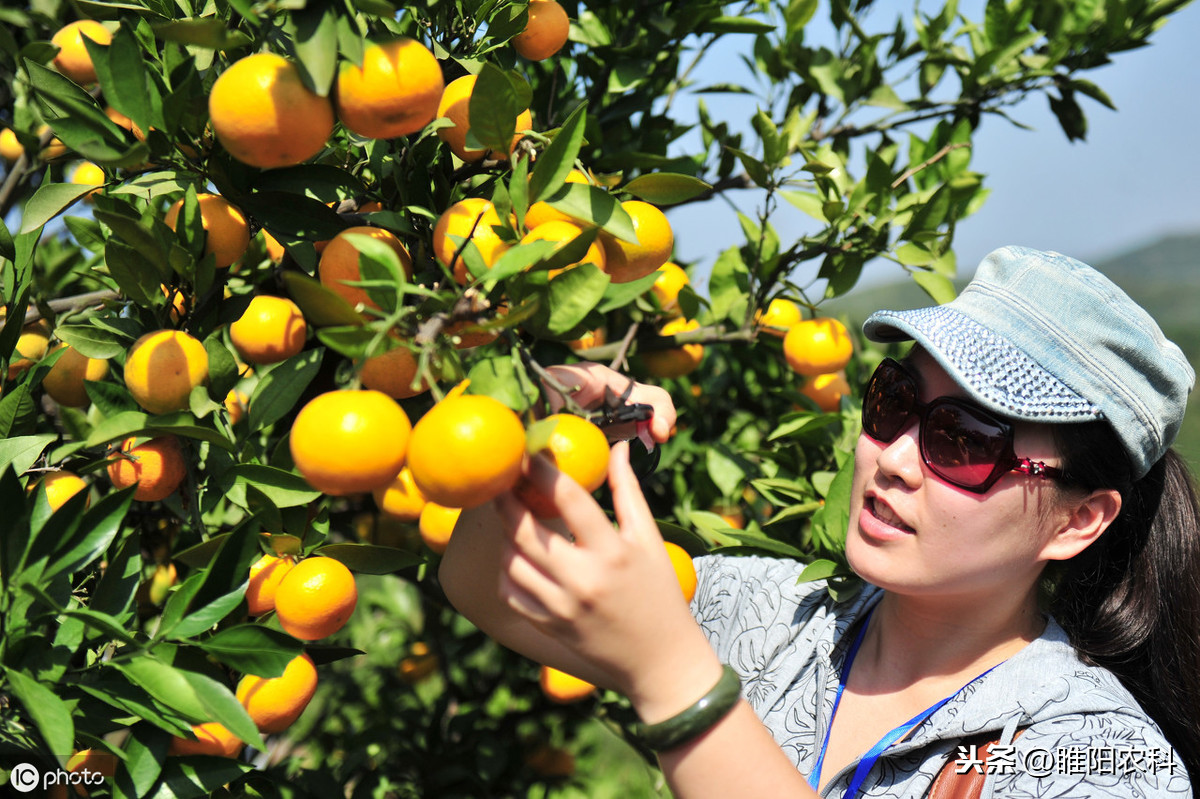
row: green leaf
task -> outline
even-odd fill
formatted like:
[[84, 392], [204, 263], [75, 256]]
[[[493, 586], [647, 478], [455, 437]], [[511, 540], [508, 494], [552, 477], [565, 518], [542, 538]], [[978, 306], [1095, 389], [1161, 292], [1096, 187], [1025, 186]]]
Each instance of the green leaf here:
[[224, 20], [213, 17], [178, 20], [152, 25], [155, 36], [162, 40], [214, 50], [235, 49], [253, 43], [246, 35], [230, 28]]
[[162, 100], [156, 83], [149, 78], [142, 49], [127, 21], [117, 31], [107, 47], [96, 44], [85, 37], [84, 41], [95, 67], [99, 84], [104, 87], [104, 97], [106, 102], [130, 118], [141, 131], [148, 131], [152, 127], [161, 127], [164, 123], [162, 117]]
[[935, 272], [918, 271], [913, 273], [913, 279], [937, 304], [943, 304], [951, 301], [958, 295], [952, 281], [949, 277]]
[[817, 559], [806, 565], [797, 578], [797, 583], [811, 582], [849, 574], [845, 566], [832, 560], [822, 559]]
[[28, 233], [42, 227], [85, 194], [92, 190], [91, 186], [69, 183], [57, 183], [45, 181], [39, 187], [25, 206], [20, 233]]
[[746, 480], [746, 472], [744, 467], [737, 457], [723, 444], [718, 443], [706, 449], [706, 470], [723, 497], [731, 497], [736, 496], [738, 490]]
[[469, 100], [468, 114], [471, 124], [466, 137], [466, 147], [473, 149], [493, 150], [503, 153], [509, 152], [516, 129], [516, 117], [528, 107], [528, 99], [523, 103], [514, 84], [514, 78], [490, 63], [485, 63], [477, 78]]
[[112, 331], [87, 324], [80, 325], [59, 325], [55, 330], [55, 336], [88, 358], [103, 359], [110, 359], [128, 350], [128, 343]]
[[308, 4], [304, 9], [292, 14], [291, 18], [295, 25], [295, 45], [297, 58], [308, 76], [309, 87], [318, 95], [324, 97], [328, 95], [336, 73], [338, 48], [337, 29], [338, 14], [336, 4]]
[[739, 17], [719, 16], [704, 22], [697, 27], [696, 33], [737, 34], [766, 34], [775, 32], [775, 25], [768, 22], [747, 17]]
[[210, 720], [208, 712], [197, 696], [195, 690], [181, 671], [149, 655], [141, 655], [124, 662], [114, 662], [112, 666], [125, 676], [131, 684], [142, 689], [153, 698], [173, 709], [191, 722], [198, 723]]
[[[199, 594], [193, 599], [191, 612], [186, 615], [166, 632], [171, 639], [185, 640], [204, 633], [219, 623], [243, 603], [246, 582], [244, 582], [233, 590], [204, 602]], [[212, 579], [211, 571], [207, 578]]]
[[239, 464], [231, 471], [237, 477], [237, 482], [252, 486], [263, 493], [278, 507], [294, 507], [307, 504], [318, 498], [321, 494], [315, 490], [298, 474], [269, 466], [253, 464]]
[[318, 280], [297, 271], [286, 271], [280, 274], [289, 297], [300, 307], [307, 323], [315, 327], [363, 325], [364, 320], [345, 299], [322, 285]]
[[319, 371], [324, 350], [316, 349], [303, 352], [277, 365], [261, 378], [250, 397], [248, 418], [250, 431], [256, 431], [274, 423], [293, 411], [298, 400]]
[[4, 667], [5, 673], [11, 692], [21, 703], [51, 752], [66, 753], [73, 751], [74, 745], [75, 728], [69, 706], [50, 689], [23, 673]]
[[115, 238], [110, 238], [105, 248], [105, 264], [109, 273], [116, 282], [122, 293], [139, 305], [145, 307], [153, 307], [156, 301], [161, 301], [161, 291], [159, 287], [163, 282], [158, 266], [148, 260], [138, 251]]
[[215, 657], [225, 665], [237, 671], [267, 678], [279, 677], [290, 661], [303, 652], [303, 644], [291, 636], [258, 624], [241, 624], [221, 630], [205, 640], [198, 642], [199, 647]]
[[0, 472], [10, 466], [16, 474], [22, 474], [32, 467], [46, 447], [58, 437], [54, 433], [37, 435], [21, 436], [0, 440]]
[[529, 204], [539, 200], [545, 193], [555, 191], [561, 186], [573, 167], [583, 142], [586, 119], [586, 104], [581, 104], [568, 118], [538, 159], [529, 182]]
[[547, 204], [573, 218], [595, 225], [622, 240], [631, 243], [637, 243], [637, 238], [630, 215], [611, 194], [602, 188], [585, 184], [566, 183], [558, 190], [543, 199]]
[[585, 263], [569, 269], [553, 278], [549, 283], [550, 293], [548, 330], [554, 335], [563, 335], [572, 331], [582, 323], [588, 314], [596, 308], [603, 299], [611, 280], [608, 275], [591, 263]]
[[69, 539], [61, 542], [56, 551], [56, 557], [45, 570], [42, 579], [47, 580], [61, 572], [71, 574], [102, 556], [116, 537], [133, 498], [134, 487], [106, 495], [84, 514], [76, 534]]
[[353, 572], [363, 574], [389, 574], [424, 563], [425, 559], [420, 555], [391, 547], [366, 544], [343, 543], [323, 546], [314, 553], [333, 558], [341, 562]]
[[645, 201], [657, 205], [670, 205], [685, 202], [696, 198], [712, 190], [711, 185], [697, 178], [688, 175], [660, 172], [641, 175], [635, 178], [623, 187], [624, 190]]
[[731, 247], [721, 253], [714, 264], [709, 286], [709, 291], [714, 319], [729, 319], [739, 324], [743, 321], [748, 308], [749, 300], [748, 294], [749, 274], [739, 248]]

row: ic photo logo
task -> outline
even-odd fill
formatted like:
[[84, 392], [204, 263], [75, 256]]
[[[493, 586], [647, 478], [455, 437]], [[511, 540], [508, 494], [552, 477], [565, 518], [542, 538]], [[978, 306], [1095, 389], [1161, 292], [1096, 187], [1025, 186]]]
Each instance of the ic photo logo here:
[[13, 768], [10, 774], [9, 781], [10, 786], [20, 793], [27, 793], [31, 792], [40, 786], [41, 778], [39, 770], [33, 765], [26, 763], [22, 763]]

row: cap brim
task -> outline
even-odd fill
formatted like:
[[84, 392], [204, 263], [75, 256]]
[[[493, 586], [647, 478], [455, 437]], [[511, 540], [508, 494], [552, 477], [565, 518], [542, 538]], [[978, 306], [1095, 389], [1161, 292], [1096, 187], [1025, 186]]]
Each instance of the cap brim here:
[[882, 343], [913, 340], [929, 353], [974, 400], [997, 413], [1011, 418], [1037, 422], [1080, 422], [1103, 418], [1101, 411], [1008, 341], [955, 309], [945, 306], [936, 306], [909, 311], [878, 311], [864, 323], [863, 330], [868, 339]]

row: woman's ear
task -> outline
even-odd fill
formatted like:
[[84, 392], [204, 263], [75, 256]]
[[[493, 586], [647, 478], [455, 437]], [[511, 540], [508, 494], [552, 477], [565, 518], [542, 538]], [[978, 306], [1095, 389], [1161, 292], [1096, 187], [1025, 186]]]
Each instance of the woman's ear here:
[[1068, 560], [1081, 552], [1097, 540], [1116, 518], [1122, 506], [1121, 494], [1114, 489], [1103, 489], [1092, 492], [1081, 499], [1070, 501], [1066, 508], [1067, 514], [1058, 529], [1043, 547], [1040, 554], [1044, 560]]

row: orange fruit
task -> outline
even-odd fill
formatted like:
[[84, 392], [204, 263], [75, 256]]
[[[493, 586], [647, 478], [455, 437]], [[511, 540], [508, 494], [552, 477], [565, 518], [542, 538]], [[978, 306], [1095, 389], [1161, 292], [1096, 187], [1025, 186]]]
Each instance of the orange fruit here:
[[209, 96], [209, 111], [215, 136], [232, 156], [243, 163], [264, 169], [299, 164], [320, 152], [333, 131], [334, 109], [330, 100], [315, 93], [306, 86], [296, 65], [281, 56], [269, 53], [257, 53], [243, 58], [228, 67], [216, 80]]
[[47, 499], [52, 511], [56, 511], [72, 497], [79, 492], [88, 490], [88, 484], [75, 473], [61, 469], [46, 474], [40, 481], [30, 483], [29, 490], [34, 492], [39, 484], [45, 486]]
[[440, 665], [438, 656], [430, 651], [429, 645], [419, 641], [413, 643], [408, 655], [401, 660], [397, 669], [399, 679], [406, 684], [415, 684], [436, 672]]
[[413, 270], [413, 262], [408, 250], [396, 235], [382, 228], [367, 226], [357, 226], [346, 229], [330, 240], [322, 252], [318, 268], [320, 281], [327, 288], [340, 296], [353, 306], [361, 305], [378, 309], [378, 304], [371, 300], [365, 288], [347, 284], [362, 280], [359, 261], [359, 251], [347, 236], [352, 235], [361, 235], [380, 241], [387, 245], [397, 254], [405, 275], [411, 277]]
[[404, 467], [394, 479], [387, 485], [374, 489], [373, 494], [376, 505], [380, 511], [392, 518], [408, 521], [415, 521], [419, 519], [427, 501], [416, 484], [409, 467]]
[[[65, 767], [67, 772], [73, 774], [78, 773], [86, 784], [101, 784], [96, 778], [110, 778], [115, 776], [117, 765], [117, 757], [109, 752], [98, 749], [89, 748], [78, 751], [67, 760]], [[77, 796], [90, 796], [83, 784], [76, 783], [74, 787]], [[64, 790], [61, 795], [66, 795]]]
[[417, 485], [428, 500], [448, 507], [469, 508], [481, 505], [513, 487], [520, 476], [525, 449], [525, 430], [517, 414], [498, 401], [488, 396], [460, 394], [443, 399], [427, 412], [414, 427], [408, 450], [408, 463]]
[[50, 330], [46, 325], [40, 322], [35, 322], [24, 326], [19, 336], [13, 355], [18, 357], [13, 358], [10, 362], [7, 376], [10, 381], [14, 379], [47, 354], [49, 347], [49, 340]]
[[580, 338], [568, 342], [568, 346], [575, 351], [590, 349], [596, 347], [603, 346], [607, 341], [607, 334], [605, 328], [600, 327], [594, 330], [585, 332]]
[[539, 675], [539, 683], [544, 695], [552, 701], [558, 704], [568, 704], [584, 700], [596, 691], [596, 685], [563, 671], [542, 664]]
[[307, 330], [305, 319], [299, 307], [288, 298], [266, 295], [258, 295], [253, 298], [240, 318], [230, 324], [229, 333], [231, 341], [244, 361], [259, 365], [277, 363], [298, 354], [304, 347]]
[[144, 141], [145, 135], [132, 121], [129, 117], [111, 106], [106, 106], [104, 110], [105, 114], [113, 123], [131, 133], [137, 138]]
[[554, 0], [530, 0], [528, 7], [528, 20], [524, 29], [511, 40], [514, 49], [524, 58], [535, 61], [541, 61], [555, 54], [566, 44], [569, 34], [569, 19], [565, 10]]
[[[696, 343], [692, 343], [673, 348], [646, 351], [641, 353], [641, 358], [647, 370], [650, 374], [660, 378], [678, 378], [691, 373], [700, 365], [704, 352], [704, 345]], [[687, 320], [680, 317], [671, 320], [662, 326], [659, 332], [659, 336], [670, 336], [699, 329], [699, 323], [695, 320]]]
[[273, 610], [275, 606], [275, 597], [279, 584], [296, 563], [292, 557], [280, 557], [270, 554], [263, 554], [249, 569], [249, 579], [245, 594], [249, 615], [258, 616]]
[[[227, 268], [239, 260], [248, 248], [250, 239], [248, 222], [240, 210], [219, 195], [200, 193], [197, 197], [203, 228], [206, 232], [204, 252], [214, 254], [217, 268]], [[169, 208], [164, 217], [164, 222], [174, 230], [184, 201], [180, 199]]]
[[126, 386], [137, 403], [150, 413], [160, 414], [187, 408], [191, 391], [208, 380], [208, 355], [202, 343], [185, 332], [165, 329], [145, 334], [135, 342], [128, 352], [124, 372]]
[[791, 369], [801, 375], [813, 377], [838, 371], [844, 368], [853, 354], [852, 342], [844, 325], [834, 318], [819, 317], [802, 321], [790, 327], [784, 337], [783, 346], [784, 355]]
[[24, 149], [13, 130], [7, 127], [0, 131], [0, 156], [6, 161], [10, 163], [15, 161], [24, 154]]
[[756, 321], [763, 332], [782, 338], [790, 328], [802, 321], [802, 313], [800, 308], [795, 302], [782, 298], [776, 298], [771, 300], [765, 311], [761, 311], [756, 314]]
[[264, 228], [262, 232], [265, 250], [268, 258], [272, 263], [278, 264], [282, 262], [286, 251], [282, 244]]
[[446, 86], [440, 99], [437, 110], [437, 117], [447, 117], [455, 125], [438, 129], [437, 133], [448, 145], [454, 154], [467, 163], [481, 160], [487, 156], [507, 161], [510, 152], [515, 149], [521, 138], [521, 132], [532, 128], [532, 117], [527, 109], [519, 113], [515, 121], [515, 131], [509, 153], [500, 153], [467, 147], [466, 143], [467, 133], [470, 127], [469, 112], [470, 99], [478, 76], [468, 74], [456, 79]]
[[186, 465], [180, 444], [176, 436], [161, 436], [139, 444], [136, 437], [129, 437], [122, 442], [119, 452], [110, 457], [107, 472], [115, 488], [119, 490], [135, 485], [134, 499], [141, 501], [156, 501], [164, 499], [177, 489], [186, 475]]
[[317, 670], [310, 656], [303, 653], [290, 660], [280, 677], [266, 678], [248, 673], [240, 680], [236, 689], [236, 697], [261, 733], [279, 733], [285, 730], [300, 717], [315, 693], [318, 680]]
[[353, 575], [347, 567], [335, 559], [322, 556], [313, 556], [300, 561], [286, 574], [277, 589], [275, 597], [275, 612], [284, 631], [301, 640], [316, 640], [330, 636], [342, 628], [351, 616], [357, 603], [357, 589]]
[[168, 748], [168, 754], [184, 756], [193, 755], [204, 755], [237, 758], [244, 745], [239, 738], [218, 722], [209, 722], [198, 725], [193, 725], [191, 730], [196, 739], [173, 737]]
[[290, 450], [296, 467], [311, 486], [327, 495], [344, 495], [365, 492], [389, 483], [403, 467], [412, 429], [407, 414], [394, 400], [382, 392], [371, 390], [335, 390], [320, 395], [310, 401], [301, 409], [292, 426], [290, 437]]
[[236, 425], [243, 417], [248, 408], [249, 397], [245, 392], [237, 389], [231, 389], [224, 400], [223, 404], [229, 415], [229, 425]]
[[420, 535], [422, 540], [430, 550], [439, 555], [444, 553], [462, 510], [457, 507], [447, 507], [434, 502], [426, 502], [419, 515], [418, 524]]
[[[528, 207], [525, 217], [525, 224], [527, 228], [532, 229], [550, 221], [566, 221], [581, 225], [585, 224], [558, 210], [544, 201], [539, 200]], [[590, 182], [586, 174], [578, 169], [572, 169], [565, 179], [566, 183], [590, 184]]]
[[[105, 184], [107, 179], [103, 169], [92, 162], [84, 162], [80, 163], [73, 171], [69, 181], [76, 184], [100, 187]], [[95, 189], [84, 196], [85, 200], [90, 201], [92, 197], [99, 189]]]
[[678, 296], [683, 287], [689, 285], [690, 281], [686, 271], [673, 262], [668, 261], [656, 270], [658, 276], [651, 288], [652, 292], [657, 299], [661, 308], [665, 311], [670, 312], [678, 311]]
[[403, 344], [381, 354], [372, 356], [363, 361], [359, 374], [362, 384], [367, 388], [382, 392], [396, 399], [404, 399], [419, 395], [429, 389], [429, 385], [423, 382], [415, 388], [411, 387], [419, 369], [419, 362], [416, 356], [408, 347]]
[[576, 760], [574, 754], [567, 749], [547, 743], [542, 743], [524, 756], [524, 762], [533, 771], [540, 776], [548, 778], [568, 778], [576, 774]]
[[[541, 240], [559, 243], [548, 258], [555, 254], [568, 244], [584, 233], [583, 228], [570, 221], [551, 220], [532, 229], [521, 239], [520, 244]], [[593, 240], [583, 258], [565, 266], [550, 271], [550, 277], [583, 263], [590, 263], [603, 271], [606, 264], [605, 252], [597, 240]]]
[[421, 43], [410, 38], [399, 38], [387, 43], [371, 45], [364, 50], [362, 67], [347, 63], [343, 65], [338, 76], [336, 108], [338, 117], [346, 128], [367, 138], [386, 139], [410, 134], [421, 130], [438, 115], [438, 106], [444, 87], [442, 72], [436, 57]]
[[680, 546], [668, 541], [663, 541], [684, 597], [686, 602], [690, 602], [695, 594], [698, 581], [693, 562], [691, 556]]
[[85, 381], [101, 381], [109, 372], [108, 360], [89, 358], [68, 345], [60, 344], [54, 350], [66, 349], [43, 379], [42, 385], [48, 394], [60, 405], [80, 408], [86, 407], [91, 403], [84, 386]]
[[[545, 447], [541, 452], [561, 471], [591, 493], [602, 485], [607, 475], [610, 446], [603, 431], [591, 421], [572, 414], [561, 413], [548, 416], [545, 421], [537, 424], [552, 424], [553, 428]], [[551, 498], [537, 491], [531, 482], [523, 478], [517, 484], [514, 494], [539, 518], [555, 518], [560, 515]]]
[[471, 275], [462, 257], [456, 257], [466, 242], [461, 244], [453, 240], [451, 236], [472, 241], [480, 254], [484, 263], [490, 268], [495, 262], [510, 246], [493, 228], [502, 224], [493, 204], [484, 198], [468, 198], [451, 205], [439, 218], [433, 231], [433, 249], [435, 257], [445, 267], [452, 269], [455, 280], [462, 286], [471, 281]]
[[172, 562], [158, 564], [146, 587], [146, 599], [156, 607], [162, 606], [166, 601], [170, 588], [176, 584], [177, 578], [177, 568]]
[[84, 36], [100, 45], [110, 45], [113, 35], [100, 22], [86, 19], [69, 23], [57, 31], [51, 38], [51, 44], [60, 48], [52, 63], [59, 72], [82, 86], [96, 83], [97, 77], [91, 58], [83, 41]]
[[191, 304], [189, 299], [182, 289], [175, 287], [169, 287], [164, 284], [160, 284], [160, 290], [167, 299], [170, 306], [169, 314], [172, 321], [177, 322], [185, 318], [189, 310]]
[[821, 410], [828, 412], [839, 411], [841, 398], [849, 394], [851, 389], [843, 371], [838, 372], [819, 375], [806, 378], [799, 392], [814, 401]]
[[638, 244], [633, 244], [621, 240], [605, 232], [601, 232], [599, 239], [604, 247], [608, 262], [606, 270], [611, 276], [614, 283], [631, 282], [654, 272], [667, 262], [671, 256], [674, 245], [672, 229], [665, 215], [657, 207], [639, 200], [629, 200], [620, 204], [631, 217]]

